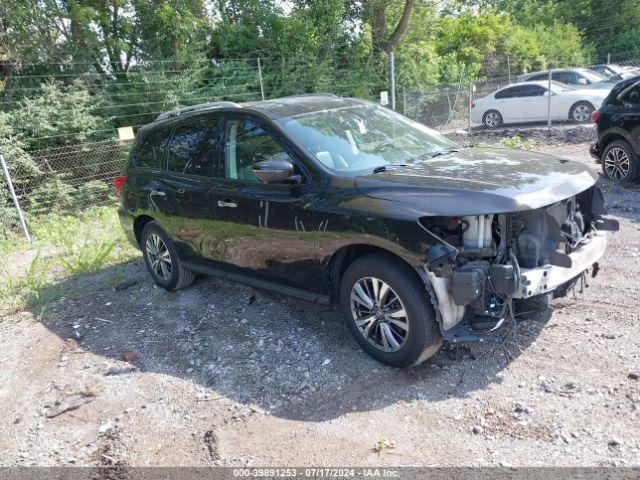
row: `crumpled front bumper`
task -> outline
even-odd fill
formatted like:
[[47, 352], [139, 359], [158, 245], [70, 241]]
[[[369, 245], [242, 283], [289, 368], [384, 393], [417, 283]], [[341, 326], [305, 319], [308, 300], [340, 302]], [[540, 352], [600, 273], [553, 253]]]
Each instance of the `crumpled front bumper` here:
[[513, 298], [526, 298], [550, 292], [565, 283], [573, 279], [590, 267], [600, 259], [604, 253], [606, 246], [606, 233], [598, 231], [593, 237], [578, 250], [569, 255], [572, 261], [572, 266], [568, 268], [558, 266], [550, 265], [529, 269], [523, 268], [520, 273], [520, 280]]

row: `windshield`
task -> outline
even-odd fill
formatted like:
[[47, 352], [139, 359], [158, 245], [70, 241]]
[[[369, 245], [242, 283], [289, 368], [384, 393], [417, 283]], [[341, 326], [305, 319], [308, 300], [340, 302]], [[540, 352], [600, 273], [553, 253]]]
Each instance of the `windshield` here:
[[358, 105], [298, 115], [281, 119], [277, 122], [301, 144], [321, 163], [332, 170], [345, 171], [369, 170], [387, 165], [398, 164], [408, 164], [427, 157], [453, 149], [457, 146], [441, 134], [390, 110], [373, 104]]
[[552, 81], [551, 84], [551, 88], [552, 92], [556, 93], [563, 92], [572, 91], [573, 89], [566, 84], [561, 83], [557, 81]]
[[602, 75], [593, 71], [585, 70], [580, 73], [592, 83], [597, 83], [601, 82], [606, 81], [606, 78]]

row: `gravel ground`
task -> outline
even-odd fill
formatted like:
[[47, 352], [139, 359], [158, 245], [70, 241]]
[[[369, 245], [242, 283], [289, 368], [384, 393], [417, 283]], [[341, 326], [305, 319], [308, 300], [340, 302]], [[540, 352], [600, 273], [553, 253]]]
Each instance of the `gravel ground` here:
[[[400, 370], [379, 365], [356, 346], [335, 310], [212, 278], [202, 278], [182, 292], [166, 292], [153, 286], [141, 262], [116, 266], [53, 286], [66, 292], [65, 297], [41, 309], [6, 315], [0, 323], [0, 401], [5, 409], [0, 419], [0, 465], [64, 465], [117, 466], [176, 465], [290, 466], [403, 465], [604, 466], [640, 464], [640, 347], [638, 299], [640, 295], [640, 187], [623, 187], [605, 182], [604, 189], [611, 214], [621, 222], [620, 232], [612, 234], [600, 271], [581, 295], [555, 301], [551, 310], [539, 318], [520, 322], [513, 340], [495, 352], [495, 345], [446, 346], [436, 357], [416, 368]], [[573, 128], [549, 135], [543, 130], [517, 132], [540, 142], [540, 149], [566, 155], [593, 165], [587, 154], [589, 129]], [[476, 140], [495, 142], [498, 133], [478, 132]], [[111, 287], [123, 280], [132, 285], [119, 291]]]

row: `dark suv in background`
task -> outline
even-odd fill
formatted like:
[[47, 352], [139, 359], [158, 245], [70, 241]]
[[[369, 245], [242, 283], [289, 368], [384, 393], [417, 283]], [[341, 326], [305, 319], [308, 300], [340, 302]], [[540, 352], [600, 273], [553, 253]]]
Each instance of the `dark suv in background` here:
[[483, 340], [486, 332], [506, 320], [515, 326], [514, 303], [560, 295], [603, 255], [606, 243], [603, 198], [596, 184], [597, 175], [579, 163], [526, 151], [475, 147], [463, 149], [433, 130], [374, 103], [328, 95], [309, 95], [240, 104], [221, 102], [167, 112], [138, 131], [125, 174], [116, 181], [121, 198], [119, 217], [130, 242], [142, 249], [147, 267], [156, 284], [172, 291], [189, 285], [197, 273], [210, 274], [314, 301], [339, 305], [348, 327], [361, 346], [380, 361], [399, 367], [417, 364], [435, 353], [444, 340]]
[[591, 153], [602, 166], [603, 174], [611, 180], [622, 182], [631, 182], [639, 180], [640, 164], [640, 75], [617, 83], [599, 109], [591, 115], [597, 126], [598, 141], [590, 149]]

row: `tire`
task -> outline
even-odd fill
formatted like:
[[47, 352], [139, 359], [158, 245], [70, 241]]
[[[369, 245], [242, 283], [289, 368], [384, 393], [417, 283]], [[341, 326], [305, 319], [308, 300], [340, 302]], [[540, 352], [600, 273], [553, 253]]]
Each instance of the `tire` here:
[[638, 177], [640, 167], [638, 158], [629, 144], [623, 140], [615, 140], [607, 145], [602, 154], [602, 164], [603, 174], [610, 180], [623, 183], [627, 183], [634, 182]]
[[595, 109], [593, 105], [586, 101], [579, 101], [570, 108], [569, 113], [569, 120], [578, 123], [586, 123], [591, 121], [591, 115]]
[[[172, 240], [169, 237], [156, 222], [151, 221], [145, 225], [141, 238], [141, 245], [146, 266], [152, 278], [157, 285], [167, 290], [173, 291], [181, 289], [190, 285], [195, 280], [195, 273], [183, 267], [181, 263]], [[156, 255], [154, 252], [160, 252]]]
[[[433, 308], [422, 280], [409, 266], [387, 254], [374, 253], [363, 256], [349, 265], [341, 280], [340, 289], [340, 308], [347, 326], [358, 343], [373, 357], [383, 363], [396, 367], [406, 367], [419, 364], [435, 354], [442, 345], [442, 338]], [[368, 309], [358, 289], [373, 296], [368, 298], [369, 302], [375, 297], [373, 281], [377, 282], [379, 295], [375, 309]], [[380, 309], [378, 305], [386, 305], [385, 309]]]
[[495, 128], [499, 127], [503, 125], [503, 118], [501, 114], [496, 110], [490, 110], [484, 113], [482, 121], [486, 128]]

